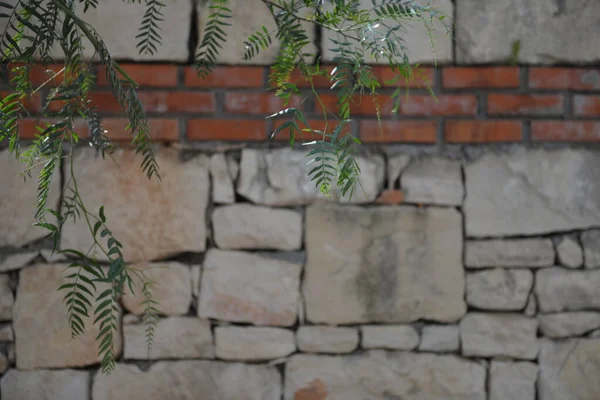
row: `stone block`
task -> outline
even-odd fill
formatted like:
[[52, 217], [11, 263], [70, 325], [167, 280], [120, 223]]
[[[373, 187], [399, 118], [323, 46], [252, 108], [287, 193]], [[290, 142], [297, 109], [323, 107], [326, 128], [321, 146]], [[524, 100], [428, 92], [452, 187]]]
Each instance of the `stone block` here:
[[549, 268], [536, 272], [535, 291], [540, 311], [546, 313], [568, 311], [582, 311], [596, 309], [600, 308], [600, 291], [597, 290], [600, 285], [600, 270], [573, 271], [560, 268]]
[[373, 349], [378, 348], [394, 350], [414, 350], [419, 344], [420, 339], [419, 334], [414, 327], [407, 325], [366, 325], [360, 327], [362, 335], [362, 347], [366, 349]]
[[460, 347], [459, 328], [455, 325], [431, 325], [427, 326], [424, 326], [422, 330], [422, 338], [419, 347], [419, 351], [438, 352], [453, 352], [458, 351]]
[[265, 360], [281, 358], [289, 355], [296, 350], [296, 345], [293, 331], [279, 328], [261, 327], [250, 327], [223, 326], [215, 328], [215, 338], [216, 354], [217, 358], [228, 360]]
[[557, 245], [556, 248], [558, 259], [561, 265], [568, 268], [579, 268], [583, 263], [583, 252], [581, 246], [572, 238], [568, 236], [564, 236]]
[[536, 400], [536, 384], [538, 376], [538, 367], [535, 363], [525, 362], [492, 361], [490, 368], [490, 400]]
[[492, 240], [467, 241], [465, 249], [465, 265], [469, 268], [502, 267], [527, 267], [531, 268], [553, 266], [555, 258], [555, 252], [551, 239], [514, 239], [502, 240], [494, 239]]
[[299, 351], [310, 353], [348, 353], [353, 351], [358, 347], [359, 341], [358, 329], [354, 328], [326, 326], [299, 326], [296, 337]]
[[5, 374], [0, 382], [1, 393], [2, 399], [9, 400], [63, 400], [68, 399], [89, 400], [90, 396], [89, 392], [90, 376], [87, 371], [67, 370], [49, 370], [23, 371], [12, 369]]
[[464, 191], [461, 168], [461, 162], [441, 158], [429, 157], [415, 160], [408, 165], [402, 172], [400, 180], [401, 188], [405, 193], [405, 201], [409, 203], [415, 203], [454, 206], [461, 205], [464, 197]]
[[600, 229], [593, 229], [583, 233], [581, 236], [584, 251], [585, 261], [585, 268], [600, 268]]
[[235, 189], [233, 180], [226, 157], [223, 153], [217, 153], [212, 155], [210, 161], [210, 173], [212, 181], [212, 201], [215, 203], [224, 204], [235, 203]]
[[543, 336], [551, 338], [563, 338], [573, 336], [580, 336], [600, 328], [600, 312], [583, 311], [576, 312], [549, 314], [541, 314], [537, 316], [540, 330]]
[[480, 309], [493, 310], [521, 310], [526, 306], [530, 292], [532, 288], [534, 278], [533, 273], [529, 270], [514, 270], [497, 268], [493, 269], [480, 271], [467, 274], [466, 282], [467, 304]]
[[12, 290], [10, 286], [10, 279], [8, 274], [0, 274], [0, 321], [7, 321], [12, 320], [13, 316], [13, 308], [15, 301], [14, 295]]

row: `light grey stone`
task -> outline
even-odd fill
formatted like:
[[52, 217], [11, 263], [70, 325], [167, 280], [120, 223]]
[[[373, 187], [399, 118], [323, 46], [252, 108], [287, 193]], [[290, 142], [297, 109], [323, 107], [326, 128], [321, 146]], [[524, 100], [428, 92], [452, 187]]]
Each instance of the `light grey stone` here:
[[560, 268], [548, 268], [550, 269], [539, 270], [536, 275], [535, 287], [535, 291], [540, 311], [544, 313], [560, 312], [565, 311], [582, 311], [600, 308], [600, 292], [598, 289], [600, 286], [600, 270], [567, 270]]
[[492, 361], [490, 368], [490, 400], [536, 400], [536, 385], [538, 374], [538, 367], [535, 363], [527, 362]]
[[380, 348], [394, 350], [414, 350], [419, 344], [420, 338], [418, 333], [415, 328], [409, 325], [368, 325], [361, 326], [362, 340], [362, 348], [369, 349]]
[[422, 210], [404, 206], [391, 206], [366, 209], [349, 206], [328, 205], [308, 207], [306, 218], [306, 238], [307, 260], [303, 286], [307, 320], [316, 323], [339, 324], [362, 323], [403, 323], [423, 319], [445, 322], [457, 321], [466, 313], [464, 272], [462, 264], [461, 215], [454, 209], [429, 208]]
[[294, 332], [286, 329], [266, 327], [249, 327], [224, 326], [215, 328], [215, 336], [216, 356], [221, 359], [228, 360], [264, 360], [275, 359], [285, 357], [294, 352], [296, 348]]
[[32, 252], [20, 253], [11, 254], [3, 258], [0, 264], [0, 273], [21, 269], [22, 268], [37, 258], [38, 254], [37, 250]]
[[95, 373], [92, 391], [93, 400], [111, 400], [118, 399], [141, 400], [161, 400], [166, 399], [189, 400], [196, 400], [201, 396], [202, 400], [223, 400], [227, 399], [252, 400], [279, 400], [281, 396], [281, 377], [276, 368], [263, 365], [246, 365], [238, 363], [227, 363], [212, 361], [190, 361], [160, 362], [152, 365], [148, 371], [141, 371], [136, 365], [117, 364], [115, 371], [110, 374]]
[[[299, 205], [328, 200], [310, 179], [308, 174], [314, 166], [306, 164], [311, 160], [306, 157], [306, 151], [297, 151], [287, 148], [270, 150], [243, 149], [240, 170], [240, 175], [237, 186], [237, 192], [254, 203], [266, 205]], [[343, 202], [360, 203], [369, 203], [374, 201], [383, 187], [384, 181], [384, 159], [378, 155], [373, 155], [368, 158], [358, 157], [357, 161], [361, 170], [360, 181], [363, 188], [358, 188], [350, 200], [348, 193], [341, 201]], [[341, 189], [333, 185], [331, 191], [331, 198], [335, 200], [341, 200]]]
[[10, 280], [8, 274], [0, 274], [0, 321], [7, 321], [13, 319], [13, 308], [15, 300], [12, 290], [9, 283]]
[[581, 236], [581, 238], [584, 250], [585, 258], [585, 268], [600, 268], [600, 229], [594, 229], [584, 232]]
[[442, 205], [461, 205], [464, 197], [464, 190], [462, 178], [461, 166], [461, 162], [435, 157], [429, 157], [413, 160], [403, 171], [400, 180], [401, 188], [405, 193], [405, 201], [409, 203], [418, 203]]
[[195, 265], [191, 267], [192, 291], [192, 295], [196, 298], [198, 298], [199, 294], [200, 286], [202, 271], [202, 267], [199, 265]]
[[572, 339], [557, 341], [542, 339], [540, 347], [539, 365], [540, 370], [538, 388], [540, 400], [595, 400], [600, 398], [600, 380], [592, 378], [600, 375], [600, 339]]
[[65, 370], [52, 370], [20, 371], [13, 368], [3, 376], [0, 382], [1, 394], [3, 400], [63, 400], [67, 399], [90, 400], [89, 392], [90, 376], [88, 371]]
[[146, 325], [124, 325], [124, 358], [141, 360], [148, 359], [166, 359], [171, 358], [175, 359], [198, 358], [214, 358], [214, 347], [210, 321], [191, 317], [172, 317], [159, 320], [155, 328], [153, 342], [149, 355], [146, 340]]
[[355, 328], [327, 326], [301, 326], [297, 331], [297, 339], [298, 349], [303, 352], [312, 353], [348, 353], [353, 351], [358, 347], [359, 339], [358, 330]]
[[532, 360], [536, 358], [538, 353], [538, 343], [536, 335], [538, 325], [537, 320], [517, 314], [510, 314], [506, 313], [500, 314], [468, 313], [459, 324], [463, 355], [470, 357], [508, 357], [516, 359]]
[[48, 263], [57, 263], [65, 261], [68, 259], [65, 255], [57, 252], [53, 252], [52, 250], [48, 249], [41, 249], [40, 254], [44, 260]]
[[421, 335], [422, 335], [421, 341], [419, 347], [419, 351], [440, 352], [453, 352], [458, 351], [460, 347], [459, 328], [455, 325], [447, 325], [443, 326], [433, 325], [423, 327]]
[[467, 241], [465, 252], [465, 265], [469, 268], [502, 267], [528, 267], [533, 268], [550, 266], [554, 265], [555, 253], [551, 239], [520, 239], [502, 240], [494, 239], [490, 240]]
[[[569, 2], [538, 0], [523, 2], [519, 0], [459, 0], [456, 6], [456, 60], [460, 63], [505, 63], [512, 56], [512, 44], [519, 40], [518, 62], [537, 64], [589, 63], [600, 60], [600, 50], [594, 40], [600, 33], [600, 3], [593, 1], [579, 1]], [[548, 40], [549, 36], [555, 39]]]
[[212, 200], [214, 203], [227, 204], [235, 202], [235, 191], [232, 176], [230, 175], [229, 166], [226, 158], [223, 153], [217, 153], [212, 155], [210, 161], [210, 171], [212, 182]]
[[237, 204], [215, 208], [212, 216], [214, 240], [219, 248], [226, 249], [254, 249], [277, 250], [300, 250], [302, 243], [302, 214], [298, 211], [283, 209], [278, 209], [248, 204]]
[[532, 317], [536, 315], [538, 307], [537, 304], [537, 299], [535, 295], [536, 294], [532, 292], [529, 296], [527, 304], [524, 311], [524, 314], [529, 317]]
[[235, 158], [231, 154], [227, 156], [227, 158], [228, 170], [232, 180], [235, 183], [239, 175], [239, 164]]
[[581, 246], [574, 240], [571, 237], [565, 236], [560, 241], [556, 247], [559, 262], [563, 266], [569, 268], [579, 268], [583, 263], [583, 252]]
[[600, 312], [577, 312], [550, 314], [541, 314], [537, 316], [541, 333], [546, 337], [555, 338], [562, 338], [572, 336], [577, 336], [585, 334], [593, 330], [600, 328]]
[[258, 325], [270, 325], [291, 326], [296, 322], [302, 264], [264, 255], [232, 251], [213, 250], [208, 251], [204, 262], [198, 309], [198, 316], [202, 317], [234, 322], [246, 322]]
[[471, 236], [530, 235], [589, 228], [600, 225], [600, 159], [594, 152], [584, 149], [527, 149], [520, 148], [510, 153], [495, 154], [491, 152], [487, 153], [477, 161], [469, 164], [465, 167], [466, 183], [466, 196], [463, 208], [466, 220], [466, 235]]
[[515, 270], [496, 268], [492, 269], [469, 273], [467, 275], [466, 282], [467, 304], [480, 309], [495, 310], [521, 310], [525, 307], [533, 285], [533, 273], [529, 270]]
[[[117, 150], [111, 155], [115, 162], [109, 160], [103, 161], [100, 155], [96, 155], [94, 149], [88, 148], [77, 151], [74, 162], [78, 165], [77, 174], [79, 190], [88, 209], [95, 212], [104, 204], [108, 225], [114, 235], [123, 245], [123, 253], [126, 260], [131, 262], [161, 259], [183, 252], [204, 252], [206, 245], [206, 229], [205, 210], [207, 206], [209, 193], [208, 162], [204, 156], [197, 156], [186, 162], [181, 162], [178, 151], [164, 147], [157, 151], [156, 158], [159, 165], [162, 182], [155, 178], [149, 179], [140, 166], [142, 159], [131, 150]], [[61, 248], [90, 249], [92, 239], [83, 217], [76, 224], [68, 223], [62, 233]], [[97, 252], [97, 256], [101, 259], [106, 258]], [[135, 197], [132, 197], [132, 188], [135, 188]]]
[[406, 399], [415, 400], [447, 400], [452, 399], [475, 400], [486, 400], [485, 382], [486, 376], [485, 367], [474, 361], [465, 360], [452, 355], [419, 354], [410, 352], [390, 352], [374, 350], [363, 354], [334, 357], [330, 356], [294, 355], [286, 365], [285, 384], [285, 400], [315, 399], [372, 400]]
[[411, 160], [411, 158], [409, 155], [401, 154], [400, 155], [390, 156], [388, 160], [388, 188], [394, 188], [396, 180], [398, 181], [404, 169], [407, 167]]
[[13, 329], [11, 325], [6, 325], [0, 328], [0, 342], [13, 342], [14, 340], [14, 336]]

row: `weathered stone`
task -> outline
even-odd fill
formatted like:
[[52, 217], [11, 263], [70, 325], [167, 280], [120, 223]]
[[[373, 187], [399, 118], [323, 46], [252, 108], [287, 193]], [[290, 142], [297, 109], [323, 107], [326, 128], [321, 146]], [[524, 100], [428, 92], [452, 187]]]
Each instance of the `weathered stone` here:
[[[320, 192], [315, 183], [311, 181], [308, 174], [314, 165], [307, 165], [308, 160], [305, 151], [295, 151], [287, 148], [266, 151], [253, 149], [243, 149], [239, 176], [237, 192], [255, 203], [269, 205], [293, 205], [306, 204], [321, 200], [326, 201], [327, 197]], [[384, 159], [380, 156], [372, 156], [368, 158], [358, 157], [357, 161], [361, 170], [360, 178], [362, 186], [354, 194], [352, 198], [348, 201], [348, 195], [340, 201], [356, 203], [368, 203], [374, 201], [383, 187], [384, 177]], [[331, 198], [339, 200], [341, 196], [341, 190], [333, 185], [331, 191]]]
[[574, 339], [555, 341], [541, 339], [539, 362], [540, 370], [538, 387], [540, 400], [595, 400], [600, 398], [600, 381], [594, 378], [600, 375], [600, 339]]
[[569, 268], [576, 268], [580, 267], [583, 263], [583, 252], [580, 245], [574, 240], [571, 237], [565, 236], [560, 241], [556, 247], [559, 262], [563, 266]]
[[14, 340], [14, 336], [13, 329], [11, 325], [6, 325], [1, 328], [0, 329], [0, 342], [13, 342]]
[[[152, 300], [157, 302], [156, 307], [160, 314], [170, 316], [185, 315], [188, 311], [192, 301], [191, 273], [189, 267], [177, 262], [165, 262], [161, 263], [141, 264], [132, 267], [143, 271], [146, 276], [154, 283], [151, 287]], [[138, 289], [133, 296], [130, 291], [126, 291], [122, 299], [123, 304], [126, 309], [133, 314], [141, 316], [144, 312], [144, 302], [145, 298], [141, 290], [141, 285], [138, 285]]]
[[[535, 0], [524, 2], [517, 0], [462, 0], [457, 2], [456, 21], [456, 58], [459, 63], [504, 63], [511, 58], [513, 45], [516, 41], [520, 44], [517, 59], [519, 63], [545, 64], [592, 62], [600, 61], [600, 50], [593, 38], [600, 36], [600, 4], [594, 1], [566, 2]], [[547, 40], [550, 36], [555, 40]]]
[[222, 153], [215, 153], [210, 160], [210, 171], [212, 182], [212, 200], [216, 203], [226, 204], [235, 202], [235, 191], [233, 182], [225, 155]]
[[269, 325], [290, 326], [295, 323], [297, 314], [297, 304], [299, 300], [300, 276], [302, 267], [300, 263], [265, 255], [232, 251], [210, 250], [207, 254], [204, 263], [197, 316], [235, 322], [248, 322], [257, 325]]
[[577, 336], [585, 334], [593, 330], [600, 328], [600, 312], [582, 312], [578, 312], [551, 314], [541, 314], [537, 316], [541, 333], [545, 336], [552, 338], [562, 338], [572, 336]]
[[227, 156], [227, 158], [228, 170], [232, 180], [233, 180], [234, 184], [239, 175], [239, 164], [235, 158], [231, 154]]
[[546, 313], [566, 311], [575, 311], [595, 309], [600, 308], [600, 292], [598, 289], [600, 286], [600, 270], [567, 270], [560, 268], [550, 268], [536, 272], [535, 291], [540, 311]]
[[439, 326], [435, 325], [431, 325], [423, 327], [421, 341], [419, 347], [419, 351], [444, 352], [451, 352], [458, 351], [460, 346], [459, 337], [459, 330], [458, 326], [454, 325]]
[[600, 268], [600, 229], [594, 229], [584, 232], [581, 237], [584, 250], [585, 258], [585, 268]]
[[3, 376], [0, 385], [2, 399], [9, 400], [59, 400], [72, 399], [85, 400], [90, 399], [89, 392], [90, 375], [88, 371], [65, 370], [51, 370], [21, 371], [13, 369]]
[[[0, 168], [2, 172], [0, 176], [0, 213], [0, 247], [5, 246], [20, 247], [41, 238], [45, 237], [49, 231], [42, 228], [33, 226], [34, 220], [33, 216], [37, 201], [37, 177], [42, 167], [32, 169], [31, 173], [33, 178], [25, 182], [21, 174], [25, 167], [17, 161], [13, 154], [10, 154], [8, 150], [0, 151]], [[60, 176], [58, 172], [53, 176], [48, 197], [47, 208], [57, 209], [60, 193]]]
[[461, 162], [435, 157], [428, 157], [412, 161], [404, 170], [400, 179], [401, 187], [405, 192], [405, 201], [411, 203], [418, 203], [444, 205], [461, 205], [464, 197], [464, 191], [461, 168]]
[[[96, 155], [94, 149], [80, 149], [75, 156], [79, 190], [88, 209], [95, 212], [104, 204], [108, 224], [113, 234], [123, 245], [123, 253], [126, 260], [133, 262], [160, 259], [185, 251], [204, 252], [206, 245], [205, 211], [208, 201], [209, 191], [208, 164], [205, 156], [197, 156], [186, 162], [181, 162], [177, 150], [163, 148], [157, 151], [156, 158], [159, 165], [162, 182], [155, 178], [149, 179], [139, 166], [143, 159], [130, 150], [117, 150], [112, 155], [115, 161], [103, 161], [101, 155]], [[92, 239], [83, 217], [75, 224], [65, 224], [61, 241], [61, 248], [89, 249]], [[135, 187], [135, 197], [131, 194]]]
[[198, 298], [199, 294], [200, 286], [202, 271], [202, 267], [200, 265], [191, 266], [192, 291], [192, 295], [196, 298]]
[[[501, 154], [487, 153], [476, 162], [466, 165], [466, 198], [464, 204], [466, 223], [466, 235], [473, 236], [528, 235], [588, 228], [600, 225], [600, 159], [595, 152], [583, 149], [519, 149], [509, 154]], [[480, 7], [477, 12], [483, 12], [487, 7]]]
[[351, 352], [357, 348], [359, 343], [358, 329], [353, 328], [326, 326], [301, 326], [297, 332], [297, 342], [299, 350], [303, 352], [314, 353], [347, 353]]
[[544, 267], [554, 265], [555, 253], [551, 239], [514, 239], [512, 240], [492, 240], [470, 241], [466, 241], [465, 260], [465, 265], [469, 268], [502, 267]]
[[190, 361], [160, 362], [153, 364], [147, 372], [143, 372], [136, 365], [117, 364], [115, 371], [110, 374], [103, 374], [99, 371], [94, 378], [92, 393], [94, 400], [134, 399], [147, 400], [175, 399], [180, 400], [195, 400], [200, 397], [204, 400], [224, 400], [228, 399], [251, 400], [255, 399], [266, 400], [279, 400], [281, 395], [281, 377], [276, 368], [263, 365], [247, 365], [236, 363], [225, 363], [213, 361]]
[[13, 306], [15, 301], [13, 293], [9, 283], [9, 276], [6, 274], [0, 274], [0, 321], [5, 321], [13, 319]]
[[537, 301], [536, 297], [534, 293], [530, 293], [527, 304], [524, 311], [524, 314], [529, 317], [532, 317], [536, 315], [538, 306], [537, 305]]
[[538, 353], [538, 342], [536, 336], [538, 324], [536, 320], [517, 314], [492, 314], [470, 313], [459, 323], [463, 355], [481, 357], [508, 357], [519, 359], [531, 360], [536, 358]]
[[[41, 264], [29, 267], [20, 271], [18, 294], [14, 307], [14, 328], [17, 359], [17, 368], [23, 370], [50, 368], [78, 367], [95, 364], [100, 361], [98, 354], [98, 346], [95, 340], [99, 332], [99, 324], [93, 324], [93, 318], [81, 317], [86, 324], [85, 332], [74, 340], [71, 337], [71, 330], [68, 321], [68, 312], [63, 299], [65, 293], [56, 289], [61, 285], [67, 265], [61, 264], [55, 264], [47, 265]], [[120, 354], [122, 346], [121, 333], [116, 332], [114, 342], [114, 351], [116, 355]], [[97, 293], [101, 293], [107, 288], [107, 284], [96, 283]], [[94, 309], [97, 304], [94, 300], [90, 299]], [[120, 326], [120, 316], [116, 327]]]
[[159, 320], [155, 329], [153, 342], [150, 353], [148, 356], [145, 331], [147, 326], [141, 325], [124, 325], [124, 359], [154, 359], [177, 358], [181, 359], [190, 358], [214, 358], [214, 348], [210, 321], [189, 317], [172, 317]]
[[492, 361], [490, 368], [490, 400], [536, 400], [536, 392], [535, 388], [538, 375], [538, 365], [528, 362], [518, 362]]
[[403, 154], [399, 154], [401, 155], [390, 156], [388, 160], [388, 188], [394, 188], [396, 183], [399, 179], [403, 170], [407, 167], [411, 160], [410, 156]]
[[51, 251], [53, 250], [47, 249], [41, 249], [40, 254], [44, 260], [48, 263], [59, 263], [67, 260], [68, 258], [63, 254], [56, 252]]
[[411, 207], [395, 206], [366, 209], [349, 206], [312, 206], [307, 210], [306, 235], [307, 262], [303, 286], [307, 318], [310, 322], [335, 324], [379, 322], [394, 323], [411, 322], [422, 318], [443, 322], [452, 322], [461, 318], [466, 312], [466, 305], [463, 298], [465, 288], [462, 256], [461, 216], [456, 210], [435, 208], [420, 210]]
[[495, 268], [495, 269], [479, 271], [467, 274], [466, 285], [467, 297], [466, 295], [467, 304], [480, 309], [497, 310], [520, 310], [525, 307], [533, 284], [533, 273], [529, 270], [514, 270]]
[[375, 350], [362, 354], [336, 357], [308, 355], [295, 355], [287, 362], [285, 378], [285, 400], [296, 400], [296, 394], [311, 386], [317, 379], [321, 382], [323, 397], [307, 397], [307, 399], [381, 400], [398, 399], [423, 400], [447, 400], [451, 399], [480, 400], [486, 399], [485, 381], [486, 377], [485, 367], [476, 362], [464, 360], [452, 355], [419, 354], [406, 352], [390, 352]]
[[288, 356], [296, 350], [295, 340], [293, 331], [279, 328], [255, 327], [246, 327], [227, 326], [215, 328], [215, 336], [216, 356], [221, 359], [228, 360], [262, 360], [275, 359]]
[[22, 268], [37, 258], [38, 252], [34, 251], [31, 252], [11, 254], [3, 258], [0, 264], [0, 273], [21, 269]]
[[409, 325], [387, 326], [379, 325], [361, 326], [362, 340], [362, 347], [366, 349], [373, 349], [378, 348], [394, 350], [414, 350], [419, 344], [420, 338], [418, 333], [415, 328]]
[[297, 211], [244, 204], [236, 204], [216, 208], [212, 215], [213, 231], [215, 241], [218, 247], [224, 249], [255, 249], [278, 250], [300, 250], [302, 243], [302, 214]]

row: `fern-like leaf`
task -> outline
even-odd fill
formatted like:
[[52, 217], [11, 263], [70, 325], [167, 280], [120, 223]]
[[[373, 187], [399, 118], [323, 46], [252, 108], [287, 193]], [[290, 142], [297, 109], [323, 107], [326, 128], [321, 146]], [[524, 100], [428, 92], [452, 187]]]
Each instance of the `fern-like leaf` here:
[[232, 18], [232, 12], [227, 6], [227, 0], [211, 0], [211, 5], [209, 6], [210, 14], [204, 30], [204, 35], [198, 49], [196, 57], [197, 73], [199, 77], [206, 77], [211, 73], [216, 62], [219, 51], [223, 46], [226, 40], [226, 35], [225, 28], [232, 25], [225, 20]]
[[140, 28], [139, 33], [136, 37], [138, 39], [137, 48], [140, 53], [152, 55], [158, 51], [158, 47], [161, 43], [161, 37], [160, 35], [161, 29], [159, 24], [164, 21], [162, 10], [165, 6], [162, 1], [156, 0], [145, 0], [146, 10], [144, 14]]

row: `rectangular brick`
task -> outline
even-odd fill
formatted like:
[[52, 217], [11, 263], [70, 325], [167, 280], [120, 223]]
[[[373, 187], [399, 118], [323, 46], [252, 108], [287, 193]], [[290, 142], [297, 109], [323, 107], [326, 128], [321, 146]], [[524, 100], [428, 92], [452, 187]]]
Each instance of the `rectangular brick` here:
[[[340, 123], [336, 120], [328, 120], [328, 121], [316, 119], [311, 119], [307, 120], [309, 125], [307, 126], [297, 120], [301, 133], [296, 132], [295, 141], [298, 142], [306, 142], [323, 139], [323, 135], [316, 132], [315, 131], [325, 132], [327, 134], [331, 134], [335, 128]], [[279, 132], [273, 139], [277, 141], [289, 141], [289, 129], [286, 129]], [[278, 119], [273, 121], [273, 131], [289, 120], [290, 119]], [[341, 136], [350, 131], [352, 127], [352, 123], [347, 123], [343, 128]], [[328, 137], [325, 141], [329, 141]], [[311, 131], [306, 130], [311, 128]]]
[[397, 87], [420, 88], [427, 88], [434, 85], [435, 75], [435, 70], [432, 68], [427, 68], [419, 67], [413, 69], [412, 74], [406, 77], [399, 73], [394, 71], [389, 66], [372, 66], [372, 72], [379, 81], [382, 87]]
[[[36, 138], [36, 135], [40, 135], [43, 131], [43, 129], [41, 133], [36, 127], [41, 127], [45, 128], [46, 124], [50, 124], [58, 122], [58, 120], [50, 119], [46, 119], [40, 120], [32, 118], [25, 118], [18, 121], [19, 135], [21, 139], [32, 139]], [[88, 122], [83, 119], [74, 119], [74, 127], [76, 134], [80, 137], [84, 138], [88, 137]]]
[[299, 107], [301, 99], [297, 96], [291, 98], [287, 105], [284, 105], [284, 100], [275, 96], [275, 92], [259, 93], [237, 92], [226, 92], [224, 99], [224, 107], [226, 112], [238, 114], [256, 114], [263, 115], [275, 113], [289, 107]]
[[408, 98], [401, 98], [400, 111], [401, 115], [420, 116], [462, 115], [475, 115], [477, 110], [477, 99], [475, 95], [441, 95], [434, 97], [430, 95], [409, 95]]
[[362, 141], [368, 143], [395, 143], [399, 142], [406, 143], [435, 143], [437, 134], [436, 135], [437, 127], [435, 121], [381, 121], [381, 128], [378, 121], [374, 120], [362, 120], [360, 123], [360, 132], [359, 136]]
[[266, 123], [264, 119], [250, 120], [218, 119], [197, 119], [188, 121], [187, 130], [187, 138], [190, 140], [198, 140], [207, 141], [211, 140], [234, 141], [263, 141], [267, 139]]
[[[317, 89], [329, 88], [331, 84], [330, 74], [334, 67], [333, 66], [325, 65], [326, 66], [320, 65], [320, 70], [325, 71], [326, 75], [321, 74], [312, 74], [312, 85]], [[299, 88], [310, 88], [311, 86], [310, 80], [309, 80], [303, 75], [299, 69], [296, 69], [290, 73], [289, 78], [289, 82], [293, 83]], [[270, 81], [269, 84], [270, 87], [276, 87], [275, 82]], [[270, 72], [273, 70], [271, 68]]]
[[[43, 84], [47, 87], [55, 87], [63, 83], [65, 78], [64, 68], [64, 64], [50, 64], [45, 66], [41, 64], [35, 64], [30, 67], [29, 78], [33, 87], [37, 87]], [[8, 64], [9, 80], [11, 83], [16, 74], [12, 72], [12, 69], [23, 65], [16, 63]]]
[[522, 140], [522, 123], [519, 121], [485, 121], [462, 120], [458, 121], [446, 121], [444, 129], [446, 142], [451, 143], [482, 143], [505, 142], [516, 142]]
[[[179, 123], [177, 119], [157, 119], [149, 118], [148, 123], [152, 140], [158, 142], [166, 142], [179, 141]], [[116, 141], [130, 141], [133, 137], [130, 132], [126, 128], [129, 122], [127, 118], [103, 118], [101, 121], [102, 126], [109, 138]]]
[[264, 75], [264, 68], [260, 67], [241, 67], [233, 66], [231, 67], [215, 67], [211, 74], [204, 78], [198, 77], [195, 67], [189, 67], [185, 69], [185, 85], [188, 87], [203, 88], [265, 88]]
[[591, 117], [600, 117], [600, 95], [575, 95], [573, 99], [573, 111], [576, 116]]
[[564, 101], [562, 95], [533, 95], [525, 94], [521, 95], [511, 94], [489, 94], [487, 98], [487, 113], [491, 115], [562, 115], [564, 112]]
[[487, 88], [513, 88], [518, 87], [520, 83], [518, 67], [478, 67], [474, 68], [468, 67], [447, 67], [443, 69], [442, 76], [443, 87], [450, 89]]
[[[357, 94], [350, 104], [350, 110], [351, 118], [353, 115], [364, 116], [377, 116], [377, 109], [376, 104], [379, 103], [380, 113], [381, 116], [391, 116], [394, 105], [395, 99], [388, 95], [372, 95], [366, 94], [361, 96]], [[325, 107], [329, 115], [339, 116], [338, 100], [338, 96], [334, 94], [319, 94], [320, 101], [315, 98], [315, 112], [319, 115], [324, 115], [323, 105]]]
[[[154, 64], [150, 65], [138, 64], [121, 64], [121, 68], [136, 82], [139, 87], [173, 87], [177, 85], [178, 75], [178, 67], [175, 65], [162, 64], [158, 65]], [[98, 75], [97, 77], [98, 85], [109, 85], [106, 74], [106, 67], [100, 66], [98, 70]]]
[[589, 142], [600, 141], [600, 122], [594, 121], [532, 121], [532, 139], [536, 141], [582, 141]]
[[561, 89], [584, 90], [600, 90], [600, 69], [596, 68], [565, 68], [543, 67], [532, 67], [529, 72], [529, 87], [539, 89]]

